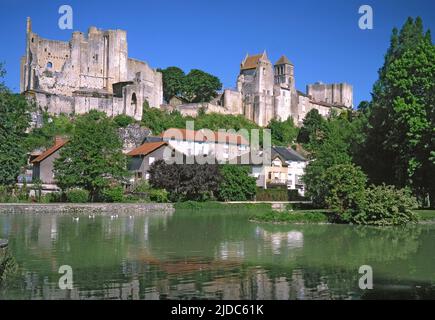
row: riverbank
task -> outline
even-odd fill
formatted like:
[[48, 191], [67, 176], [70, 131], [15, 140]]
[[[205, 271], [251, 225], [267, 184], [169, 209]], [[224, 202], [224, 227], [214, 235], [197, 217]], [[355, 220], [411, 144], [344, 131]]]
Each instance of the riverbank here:
[[25, 213], [32, 214], [47, 214], [51, 213], [62, 214], [120, 214], [120, 215], [127, 214], [136, 214], [160, 212], [167, 213], [173, 213], [175, 210], [174, 205], [170, 203], [88, 203], [84, 204], [62, 203], [38, 204], [40, 203], [2, 203], [0, 206], [0, 214], [21, 214]]
[[[335, 215], [331, 211], [324, 209], [319, 209], [315, 210], [296, 210], [280, 212], [275, 211], [271, 210], [253, 215], [249, 220], [253, 222], [267, 223], [286, 224], [299, 223], [308, 224], [312, 223], [317, 224], [333, 223], [337, 223]], [[418, 223], [435, 222], [435, 210], [426, 210], [413, 210], [417, 215]]]

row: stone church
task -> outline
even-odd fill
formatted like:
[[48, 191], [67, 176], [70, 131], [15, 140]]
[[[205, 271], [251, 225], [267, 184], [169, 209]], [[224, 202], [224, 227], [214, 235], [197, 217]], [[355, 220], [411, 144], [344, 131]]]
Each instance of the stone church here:
[[81, 32], [73, 32], [71, 41], [67, 42], [44, 39], [32, 31], [31, 21], [28, 17], [26, 35], [26, 52], [21, 61], [21, 77], [20, 86], [21, 92], [34, 101], [43, 109], [53, 114], [80, 114], [85, 113], [92, 109], [96, 109], [104, 112], [111, 116], [122, 114], [130, 115], [139, 121], [142, 117], [142, 107], [145, 100], [152, 106], [159, 106], [163, 103], [162, 74], [153, 69], [145, 62], [129, 58], [126, 32], [122, 30], [100, 30], [94, 27], [90, 27], [86, 36]]
[[179, 104], [175, 108], [184, 114], [195, 115], [201, 106], [209, 112], [218, 112], [226, 114], [241, 114], [261, 126], [266, 126], [273, 119], [284, 121], [291, 117], [296, 125], [301, 125], [306, 114], [313, 108], [318, 110], [321, 115], [327, 116], [332, 109], [342, 110], [353, 108], [353, 89], [351, 85], [345, 83], [331, 84], [316, 83], [307, 86], [307, 93], [302, 93], [296, 89], [295, 84], [294, 66], [285, 55], [281, 56], [273, 65], [265, 52], [257, 55], [247, 55], [241, 63], [236, 89], [226, 89], [215, 99], [209, 103], [203, 104]]

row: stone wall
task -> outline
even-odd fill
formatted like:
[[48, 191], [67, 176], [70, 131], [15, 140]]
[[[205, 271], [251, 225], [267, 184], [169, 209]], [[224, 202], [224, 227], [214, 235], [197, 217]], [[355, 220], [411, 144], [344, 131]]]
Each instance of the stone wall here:
[[74, 204], [60, 203], [58, 204], [0, 204], [0, 214], [62, 214], [77, 215], [84, 214], [82, 215], [95, 214], [108, 215], [112, 214], [127, 215], [150, 214], [168, 213], [170, 214], [175, 211], [173, 204], [167, 203], [162, 204], [156, 203], [131, 204], [127, 203], [126, 204], [120, 203], [110, 203]]

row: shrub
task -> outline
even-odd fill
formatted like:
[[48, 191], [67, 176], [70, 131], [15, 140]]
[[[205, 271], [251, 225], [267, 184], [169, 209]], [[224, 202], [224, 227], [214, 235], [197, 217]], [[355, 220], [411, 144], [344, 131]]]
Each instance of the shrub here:
[[149, 193], [149, 195], [150, 201], [160, 203], [164, 203], [168, 202], [168, 192], [164, 189], [150, 189], [148, 193]]
[[256, 196], [256, 200], [259, 201], [288, 201], [288, 190], [285, 188], [268, 188], [270, 189], [257, 188]]
[[122, 202], [125, 200], [124, 193], [122, 186], [117, 186], [115, 187], [104, 189], [103, 194], [103, 200], [106, 202]]
[[75, 188], [77, 189], [70, 189], [66, 191], [66, 196], [67, 202], [74, 203], [85, 203], [89, 201], [89, 193], [87, 190], [81, 189]]
[[416, 198], [412, 196], [410, 189], [397, 189], [393, 186], [380, 185], [382, 186], [372, 186], [367, 189], [365, 198], [358, 204], [358, 210], [352, 217], [352, 222], [359, 224], [385, 226], [394, 225], [402, 225], [411, 222], [417, 221], [417, 214], [411, 210], [417, 208], [418, 204]]
[[233, 165], [222, 165], [219, 169], [222, 179], [219, 185], [218, 192], [219, 200], [226, 201], [240, 201], [253, 200], [256, 193], [256, 178], [249, 176], [250, 171], [249, 167]]
[[310, 211], [288, 212], [279, 212], [271, 210], [255, 215], [250, 218], [255, 221], [277, 223], [326, 223], [330, 221], [329, 213], [322, 211]]
[[135, 123], [136, 122], [135, 119], [127, 115], [121, 114], [114, 117], [113, 120], [117, 127], [122, 128], [124, 128], [131, 124]]
[[355, 166], [352, 164], [342, 164], [333, 166], [327, 169], [323, 176], [325, 191], [325, 200], [327, 207], [337, 213], [342, 220], [347, 220], [351, 211], [356, 209], [358, 203], [362, 202], [365, 195], [365, 187], [367, 179], [365, 175], [360, 168]]

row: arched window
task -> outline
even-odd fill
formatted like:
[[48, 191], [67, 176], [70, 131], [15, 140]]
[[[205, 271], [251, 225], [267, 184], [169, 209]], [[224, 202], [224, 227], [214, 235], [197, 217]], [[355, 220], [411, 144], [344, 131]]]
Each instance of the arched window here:
[[131, 99], [131, 106], [134, 106], [134, 111], [136, 115], [137, 112], [137, 98], [136, 93], [133, 93]]
[[51, 69], [53, 66], [52, 62], [48, 62], [46, 67], [48, 68], [46, 69]]

